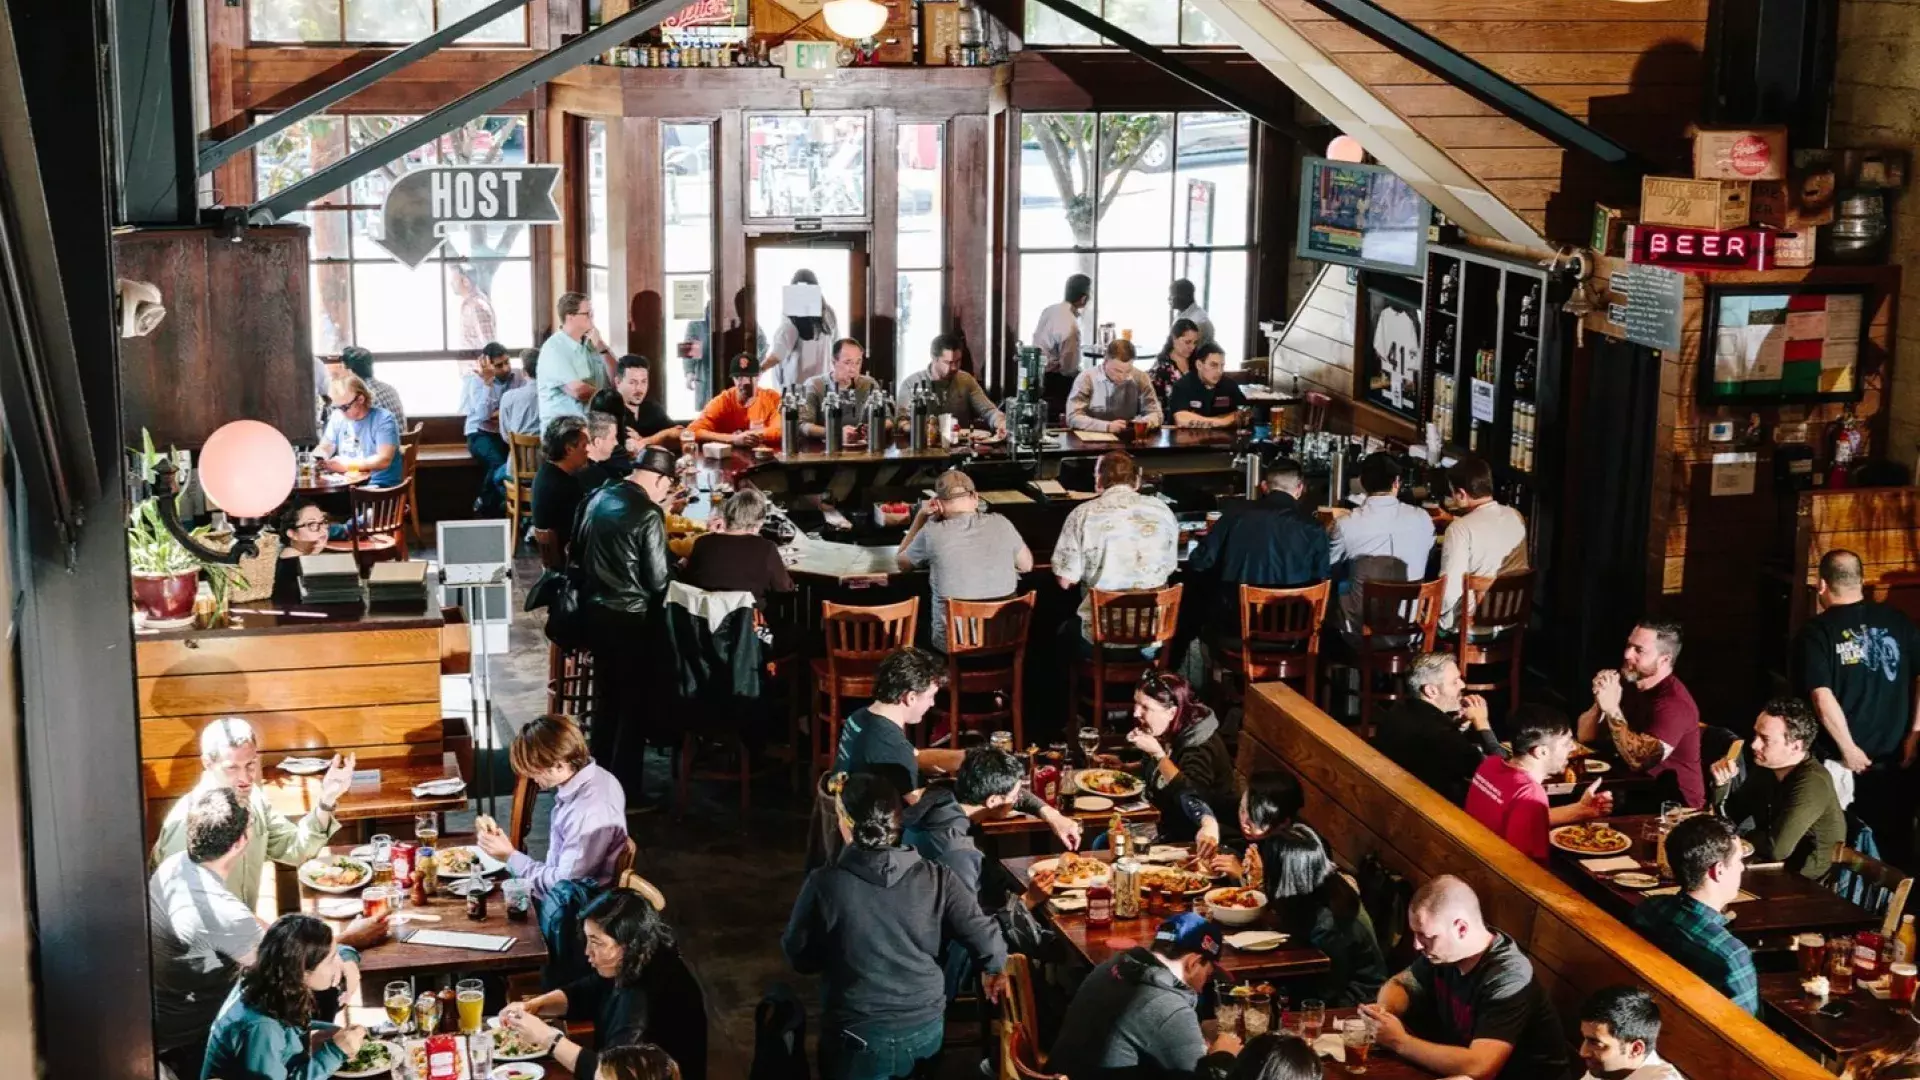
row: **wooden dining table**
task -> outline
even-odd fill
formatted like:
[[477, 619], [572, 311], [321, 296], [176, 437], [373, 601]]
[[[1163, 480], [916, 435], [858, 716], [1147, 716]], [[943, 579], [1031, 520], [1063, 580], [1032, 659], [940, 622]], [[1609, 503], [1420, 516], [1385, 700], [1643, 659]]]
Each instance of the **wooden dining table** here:
[[319, 469], [312, 484], [304, 484], [297, 481], [292, 493], [295, 497], [316, 497], [345, 492], [352, 488], [365, 486], [372, 480], [372, 473], [363, 472], [335, 473]]
[[[1789, 871], [1779, 864], [1748, 866], [1742, 876], [1742, 888], [1747, 897], [1731, 905], [1732, 920], [1728, 927], [1736, 937], [1751, 944], [1761, 937], [1777, 938], [1800, 932], [1849, 932], [1878, 926], [1882, 917], [1814, 881]], [[1616, 871], [1596, 872], [1588, 863], [1627, 856], [1635, 861], [1637, 871], [1657, 875], [1656, 842], [1643, 835], [1658, 819], [1657, 815], [1633, 815], [1603, 820], [1629, 837], [1632, 846], [1620, 856], [1576, 855], [1554, 847], [1550, 861], [1555, 872], [1622, 918], [1650, 897], [1674, 888], [1669, 881], [1661, 888], [1638, 890], [1614, 883], [1611, 878]]]
[[[476, 922], [467, 917], [465, 899], [441, 892], [419, 906], [409, 900], [401, 910], [402, 921], [393, 922], [391, 939], [359, 951], [363, 993], [378, 993], [378, 984], [393, 975], [464, 975], [536, 970], [544, 966], [550, 953], [540, 932], [537, 900], [525, 921], [508, 920], [502, 890], [497, 883], [488, 897], [487, 918]], [[412, 942], [413, 935], [426, 930], [440, 930], [511, 938], [511, 946], [500, 952]], [[300, 911], [318, 915], [318, 902], [333, 895], [317, 892], [302, 883], [300, 887]], [[323, 850], [323, 855], [348, 854], [352, 846], [338, 845]], [[413, 921], [404, 917], [418, 912], [437, 917], [436, 921]], [[351, 919], [326, 919], [335, 929], [344, 928]], [[360, 889], [343, 895], [358, 900]]]
[[[1323, 1055], [1320, 1057], [1324, 1077], [1329, 1079], [1355, 1077], [1364, 1080], [1433, 1080], [1440, 1075], [1385, 1051], [1376, 1044], [1372, 1048], [1363, 1072], [1356, 1072], [1344, 1062], [1336, 1062]], [[1357, 1008], [1328, 1008], [1325, 1031], [1330, 1032], [1338, 1031], [1338, 1021], [1357, 1018], [1359, 1014]], [[1292, 1013], [1282, 1015], [1282, 1026], [1286, 1027], [1291, 1022], [1297, 1023]]]
[[[1911, 1039], [1915, 1029], [1909, 1010], [1874, 995], [1870, 990], [1858, 987], [1849, 995], [1833, 995], [1824, 1000], [1810, 998], [1802, 990], [1798, 971], [1761, 973], [1759, 990], [1763, 1020], [1812, 1055], [1833, 1066], [1851, 1054], [1898, 1032]], [[1838, 1016], [1820, 1013], [1822, 1007], [1830, 1007]]]
[[[412, 787], [433, 780], [462, 777], [455, 753], [447, 750], [438, 761], [399, 760], [365, 763], [356, 770], [362, 772], [380, 771], [378, 780], [356, 781], [340, 799], [334, 816], [345, 823], [402, 818], [421, 813], [448, 813], [466, 809], [471, 791], [445, 796], [414, 796]], [[322, 774], [298, 776], [283, 773], [262, 782], [273, 807], [296, 819], [319, 805]]]

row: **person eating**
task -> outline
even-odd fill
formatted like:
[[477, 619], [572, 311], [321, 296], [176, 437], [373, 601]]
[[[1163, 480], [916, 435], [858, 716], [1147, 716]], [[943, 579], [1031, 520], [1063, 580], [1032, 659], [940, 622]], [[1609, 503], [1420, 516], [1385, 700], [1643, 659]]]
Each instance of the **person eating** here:
[[316, 994], [336, 988], [342, 983], [345, 961], [327, 924], [312, 916], [289, 913], [275, 922], [262, 937], [254, 960], [227, 999], [211, 1031], [200, 1077], [204, 1080], [326, 1080], [357, 1055], [367, 1036], [366, 1028], [357, 1025], [338, 1027], [317, 1017]]
[[699, 439], [723, 441], [737, 447], [751, 447], [764, 443], [778, 446], [781, 435], [781, 392], [758, 386], [759, 372], [750, 353], [738, 353], [730, 365], [732, 387], [711, 400], [687, 429]]
[[1782, 862], [1789, 871], [1818, 882], [1828, 874], [1836, 847], [1847, 840], [1846, 820], [1834, 789], [1832, 775], [1811, 753], [1820, 728], [1812, 707], [1797, 698], [1770, 699], [1756, 719], [1749, 747], [1753, 765], [1740, 781], [1738, 761], [1714, 762], [1711, 773], [1718, 788], [1734, 785], [1724, 804], [1724, 816], [1753, 842], [1755, 862]]
[[1472, 777], [1463, 809], [1532, 859], [1543, 860], [1549, 856], [1548, 834], [1552, 828], [1603, 817], [1612, 812], [1612, 793], [1598, 791], [1601, 781], [1594, 780], [1575, 803], [1551, 808], [1544, 783], [1563, 774], [1575, 745], [1567, 718], [1548, 707], [1527, 702], [1512, 717], [1511, 757], [1486, 756]]
[[961, 337], [954, 334], [941, 334], [934, 338], [930, 347], [931, 356], [928, 367], [901, 380], [899, 391], [900, 413], [905, 416], [914, 395], [924, 389], [929, 390], [934, 401], [933, 414], [953, 416], [961, 433], [990, 426], [998, 436], [1006, 433], [1006, 417], [993, 403], [973, 375], [958, 367], [963, 346]]
[[1049, 1070], [1062, 1076], [1115, 1080], [1124, 1077], [1182, 1078], [1195, 1076], [1203, 1066], [1225, 1068], [1241, 1047], [1238, 1036], [1228, 1031], [1207, 1040], [1197, 1012], [1199, 993], [1211, 980], [1222, 950], [1222, 931], [1217, 924], [1195, 913], [1182, 913], [1162, 921], [1149, 945], [1136, 945], [1107, 959], [1086, 976], [1068, 1006], [1047, 1063]]
[[542, 898], [557, 882], [587, 879], [599, 885], [612, 885], [628, 841], [625, 793], [619, 780], [592, 760], [584, 734], [571, 718], [551, 713], [530, 721], [515, 735], [508, 754], [514, 773], [532, 781], [542, 791], [555, 791], [546, 858], [538, 861], [515, 848], [514, 840], [486, 814], [476, 818], [476, 843], [485, 854], [505, 862], [513, 876], [529, 881], [535, 898]]
[[1233, 766], [1213, 711], [1199, 700], [1184, 678], [1155, 670], [1144, 677], [1134, 695], [1135, 726], [1127, 735], [1128, 742], [1145, 756], [1144, 779], [1147, 797], [1160, 812], [1160, 836], [1175, 843], [1193, 842], [1198, 855], [1210, 858], [1219, 846], [1222, 831], [1213, 807], [1233, 804]]

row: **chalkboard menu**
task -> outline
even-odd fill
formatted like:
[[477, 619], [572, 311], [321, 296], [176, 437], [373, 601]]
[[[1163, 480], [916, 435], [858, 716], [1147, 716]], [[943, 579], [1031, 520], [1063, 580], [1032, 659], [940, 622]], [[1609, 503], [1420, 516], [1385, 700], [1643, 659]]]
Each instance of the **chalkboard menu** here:
[[1623, 263], [1615, 271], [1610, 280], [1610, 291], [1626, 296], [1625, 304], [1613, 304], [1609, 311], [1609, 321], [1622, 326], [1628, 341], [1664, 351], [1677, 351], [1681, 346], [1685, 275], [1659, 267]]

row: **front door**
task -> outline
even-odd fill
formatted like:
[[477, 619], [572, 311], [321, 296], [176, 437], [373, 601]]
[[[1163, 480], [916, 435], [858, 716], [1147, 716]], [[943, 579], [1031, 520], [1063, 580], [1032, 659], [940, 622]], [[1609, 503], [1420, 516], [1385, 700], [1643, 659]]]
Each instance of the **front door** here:
[[753, 315], [763, 351], [773, 345], [786, 314], [783, 308], [784, 289], [800, 270], [811, 270], [820, 285], [824, 307], [831, 313], [832, 338], [851, 337], [867, 343], [868, 265], [865, 234], [824, 234], [806, 237], [785, 233], [749, 238], [749, 264], [754, 305]]

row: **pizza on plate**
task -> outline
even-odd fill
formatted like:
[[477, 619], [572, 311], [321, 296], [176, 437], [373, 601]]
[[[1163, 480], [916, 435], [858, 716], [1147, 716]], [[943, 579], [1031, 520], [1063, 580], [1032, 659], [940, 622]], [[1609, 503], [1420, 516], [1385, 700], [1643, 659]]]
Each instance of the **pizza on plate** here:
[[1559, 827], [1550, 832], [1549, 840], [1557, 847], [1576, 854], [1591, 855], [1605, 855], [1626, 852], [1631, 846], [1631, 839], [1625, 834], [1605, 823], [1584, 823]]

